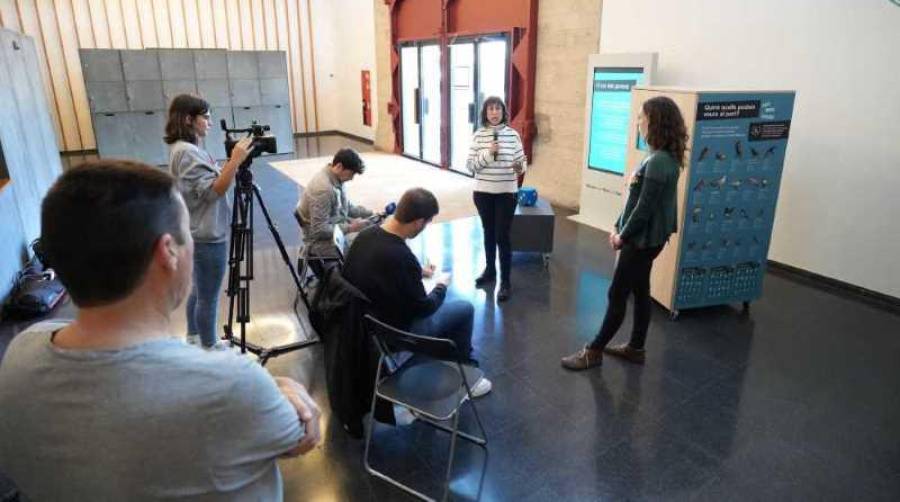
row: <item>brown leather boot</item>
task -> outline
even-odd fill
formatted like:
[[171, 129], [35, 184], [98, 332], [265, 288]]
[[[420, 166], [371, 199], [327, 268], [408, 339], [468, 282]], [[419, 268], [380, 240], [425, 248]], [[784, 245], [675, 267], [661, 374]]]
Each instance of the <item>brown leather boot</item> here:
[[586, 346], [583, 349], [571, 355], [561, 358], [561, 365], [567, 369], [577, 371], [584, 370], [599, 366], [602, 364], [602, 351], [590, 348]]
[[645, 360], [645, 350], [640, 350], [632, 348], [627, 344], [628, 343], [614, 346], [608, 346], [602, 350], [603, 352], [609, 355], [621, 358], [636, 364], [644, 364]]

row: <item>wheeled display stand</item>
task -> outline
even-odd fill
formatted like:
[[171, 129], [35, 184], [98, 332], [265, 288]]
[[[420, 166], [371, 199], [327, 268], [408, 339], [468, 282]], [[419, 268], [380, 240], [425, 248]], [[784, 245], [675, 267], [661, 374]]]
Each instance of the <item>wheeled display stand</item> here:
[[[651, 278], [651, 296], [668, 310], [674, 321], [682, 309], [737, 303], [742, 303], [745, 310], [761, 295], [791, 120], [795, 93], [791, 91], [712, 91], [697, 89], [651, 87], [635, 87], [632, 92], [632, 117], [636, 117], [644, 101], [656, 96], [667, 96], [674, 100], [684, 116], [689, 136], [685, 165], [679, 178], [677, 231], [654, 263]], [[646, 143], [639, 141], [636, 120], [632, 118], [628, 154], [629, 176], [646, 155]]]

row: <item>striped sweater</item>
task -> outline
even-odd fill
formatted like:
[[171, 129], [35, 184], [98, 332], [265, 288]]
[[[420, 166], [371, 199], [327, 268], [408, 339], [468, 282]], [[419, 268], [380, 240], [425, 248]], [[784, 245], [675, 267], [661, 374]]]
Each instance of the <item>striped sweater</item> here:
[[[475, 192], [498, 193], [516, 193], [518, 189], [517, 175], [513, 168], [514, 164], [521, 162], [523, 174], [527, 166], [527, 162], [520, 137], [517, 131], [504, 124], [496, 127], [481, 127], [474, 133], [467, 161], [467, 169], [475, 176], [476, 182]], [[494, 139], [494, 130], [496, 130], [499, 149], [495, 160], [493, 155], [490, 151], [490, 146]]]

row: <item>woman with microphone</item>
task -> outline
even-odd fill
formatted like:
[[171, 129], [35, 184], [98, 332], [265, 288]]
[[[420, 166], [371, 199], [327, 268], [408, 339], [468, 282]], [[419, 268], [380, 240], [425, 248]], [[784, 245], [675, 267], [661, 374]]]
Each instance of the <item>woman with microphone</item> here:
[[210, 124], [209, 104], [197, 96], [183, 94], [174, 98], [170, 105], [164, 140], [170, 147], [170, 172], [176, 179], [190, 215], [190, 230], [194, 241], [193, 284], [186, 308], [188, 332], [187, 342], [194, 344], [201, 343], [205, 349], [225, 347], [218, 343], [216, 334], [219, 292], [226, 271], [231, 207], [227, 192], [234, 182], [236, 172], [251, 151], [252, 138], [242, 138], [233, 148], [230, 159], [220, 168], [212, 156], [200, 146], [201, 140], [206, 137]]
[[510, 228], [517, 203], [518, 177], [525, 172], [527, 163], [519, 133], [508, 125], [509, 118], [505, 103], [499, 97], [491, 96], [484, 101], [481, 113], [481, 127], [474, 133], [467, 162], [467, 168], [475, 176], [476, 184], [473, 198], [482, 222], [486, 263], [484, 271], [474, 282], [478, 288], [494, 283], [496, 279], [496, 254], [499, 246], [500, 272], [500, 286], [497, 295], [497, 302], [509, 300], [511, 287], [510, 276], [511, 261]]

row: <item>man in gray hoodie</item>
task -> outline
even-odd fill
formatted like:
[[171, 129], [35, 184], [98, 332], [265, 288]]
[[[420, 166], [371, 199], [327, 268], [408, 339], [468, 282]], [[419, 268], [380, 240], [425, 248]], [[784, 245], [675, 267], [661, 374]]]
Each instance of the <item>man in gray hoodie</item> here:
[[[337, 259], [339, 252], [334, 243], [335, 227], [339, 228], [344, 235], [356, 233], [374, 223], [368, 220], [374, 213], [365, 207], [353, 205], [348, 199], [343, 185], [359, 174], [363, 174], [365, 166], [358, 153], [349, 148], [342, 148], [335, 155], [331, 163], [322, 168], [312, 179], [304, 190], [299, 204], [296, 210], [296, 215], [303, 231], [303, 239], [307, 254], [311, 258]], [[322, 273], [321, 262], [310, 259], [310, 265], [318, 276]]]

